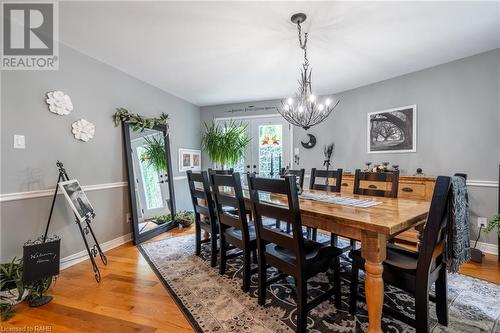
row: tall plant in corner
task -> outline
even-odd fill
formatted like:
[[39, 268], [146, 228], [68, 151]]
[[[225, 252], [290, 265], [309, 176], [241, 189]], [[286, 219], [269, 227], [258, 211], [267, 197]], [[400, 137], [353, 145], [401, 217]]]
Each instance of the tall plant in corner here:
[[251, 140], [246, 133], [246, 125], [234, 121], [226, 122], [223, 125], [213, 122], [209, 124], [205, 123], [205, 131], [202, 135], [202, 148], [207, 154], [216, 167], [219, 167], [223, 169], [227, 166], [233, 166], [242, 160], [245, 155], [247, 147]]

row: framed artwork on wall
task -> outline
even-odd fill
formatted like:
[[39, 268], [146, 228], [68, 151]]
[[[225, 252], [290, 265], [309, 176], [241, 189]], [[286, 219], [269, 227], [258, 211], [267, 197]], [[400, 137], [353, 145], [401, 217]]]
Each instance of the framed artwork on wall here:
[[190, 149], [186, 149], [180, 148], [179, 151], [179, 172], [183, 172], [188, 170], [197, 171], [201, 171], [201, 150]]
[[416, 143], [417, 139], [416, 132], [416, 105], [410, 105], [391, 109], [373, 112], [367, 114], [367, 153], [397, 153], [416, 152]]

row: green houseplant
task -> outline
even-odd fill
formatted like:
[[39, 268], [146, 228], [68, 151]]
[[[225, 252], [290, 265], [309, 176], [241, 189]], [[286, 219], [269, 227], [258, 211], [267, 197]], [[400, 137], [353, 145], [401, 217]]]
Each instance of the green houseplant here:
[[487, 226], [486, 227], [485, 231], [488, 233], [492, 231], [495, 227], [497, 229], [497, 233], [500, 237], [500, 214], [496, 214], [498, 215], [494, 215], [490, 221], [489, 221]]
[[2, 320], [7, 320], [14, 315], [13, 308], [14, 305], [21, 302], [25, 298], [26, 298], [29, 292], [25, 287], [22, 280], [22, 260], [15, 258], [9, 263], [0, 264], [0, 307], [2, 316]]
[[1, 319], [2, 321], [10, 319], [14, 314], [13, 307], [24, 300], [32, 301], [42, 296], [43, 293], [47, 291], [52, 283], [53, 277], [49, 277], [39, 281], [29, 284], [25, 284], [22, 279], [23, 275], [23, 264], [21, 259], [14, 258], [11, 262], [0, 264], [0, 301]]
[[202, 135], [202, 148], [207, 154], [216, 167], [219, 167], [223, 169], [227, 166], [231, 166], [237, 164], [245, 155], [247, 147], [251, 140], [246, 133], [246, 126], [240, 123], [236, 123], [235, 121], [225, 122], [222, 124], [218, 124], [213, 121], [209, 124], [205, 123], [205, 131]]
[[165, 146], [164, 141], [162, 137], [154, 136], [145, 137], [146, 144], [143, 146], [145, 150], [141, 157], [141, 161], [146, 161], [149, 165], [153, 166], [158, 173], [163, 173], [167, 172], [168, 165], [167, 164]]

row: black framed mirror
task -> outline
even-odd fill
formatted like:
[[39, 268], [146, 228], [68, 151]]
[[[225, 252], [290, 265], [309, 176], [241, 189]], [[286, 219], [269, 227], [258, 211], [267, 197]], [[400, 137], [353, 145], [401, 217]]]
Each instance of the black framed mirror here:
[[128, 182], [132, 222], [133, 228], [134, 244], [138, 244], [172, 228], [175, 226], [174, 218], [176, 213], [169, 138], [166, 125], [158, 125], [152, 128], [139, 129], [135, 131], [128, 123], [122, 124], [127, 166]]

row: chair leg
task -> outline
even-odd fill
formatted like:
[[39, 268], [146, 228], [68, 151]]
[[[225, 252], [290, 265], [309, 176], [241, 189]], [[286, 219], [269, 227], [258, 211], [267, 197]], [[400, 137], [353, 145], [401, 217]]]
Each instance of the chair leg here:
[[317, 230], [318, 229], [314, 228], [312, 230], [312, 240], [315, 241], [317, 240]]
[[213, 231], [210, 236], [211, 240], [211, 267], [216, 267], [217, 263], [217, 236]]
[[250, 289], [251, 268], [251, 252], [249, 249], [245, 249], [243, 255], [243, 281], [242, 290], [247, 293]]
[[306, 237], [307, 239], [311, 239], [311, 235], [312, 237], [311, 233], [312, 229], [310, 227], [306, 227]]
[[415, 328], [418, 333], [429, 333], [429, 313], [428, 309], [429, 297], [429, 288], [426, 280], [422, 282], [422, 283], [418, 284], [415, 293], [415, 318], [416, 326]]
[[265, 257], [265, 253], [263, 248], [259, 248], [258, 265], [258, 304], [260, 305], [264, 305], [266, 299], [267, 271]]
[[353, 248], [353, 251], [356, 247], [356, 240], [352, 239], [350, 239], [350, 246], [352, 250]]
[[252, 250], [252, 263], [257, 264], [258, 262], [257, 250], [256, 248]]
[[198, 257], [201, 253], [201, 228], [198, 222], [195, 225], [195, 253]]
[[305, 278], [300, 276], [295, 279], [295, 283], [297, 296], [297, 332], [300, 333], [306, 332], [307, 328], [307, 282]]
[[350, 292], [349, 311], [352, 316], [356, 315], [357, 305], [358, 289], [358, 285], [359, 265], [358, 260], [354, 259], [353, 258], [351, 274], [350, 287]]
[[341, 304], [341, 288], [340, 267], [340, 259], [341, 258], [337, 257], [334, 260], [334, 290], [335, 294], [334, 295], [334, 302], [335, 306], [337, 309], [341, 309], [342, 305]]
[[220, 239], [220, 260], [219, 273], [222, 275], [224, 275], [226, 270], [226, 264], [227, 260], [226, 251], [226, 244], [225, 237], [223, 232], [221, 232]]
[[331, 246], [337, 247], [338, 245], [338, 235], [331, 233]]
[[279, 229], [281, 228], [281, 221], [280, 220], [276, 220], [275, 227]]
[[448, 296], [447, 280], [447, 272], [445, 267], [440, 270], [439, 276], [435, 284], [436, 296], [436, 314], [438, 321], [441, 325], [448, 326], [448, 304], [447, 300]]
[[291, 227], [290, 223], [287, 223], [286, 226], [286, 233], [290, 233], [291, 231]]

